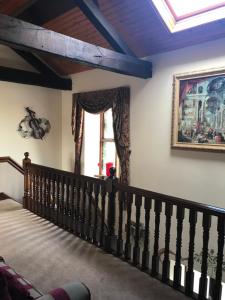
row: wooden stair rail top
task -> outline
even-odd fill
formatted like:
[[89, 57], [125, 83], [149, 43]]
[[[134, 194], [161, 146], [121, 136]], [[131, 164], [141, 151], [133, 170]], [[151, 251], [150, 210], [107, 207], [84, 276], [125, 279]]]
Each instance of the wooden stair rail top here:
[[24, 171], [23, 167], [22, 167], [14, 160], [10, 157], [8, 156], [4, 156], [6, 157], [0, 157], [0, 163], [7, 163], [9, 164], [22, 174], [24, 175]]

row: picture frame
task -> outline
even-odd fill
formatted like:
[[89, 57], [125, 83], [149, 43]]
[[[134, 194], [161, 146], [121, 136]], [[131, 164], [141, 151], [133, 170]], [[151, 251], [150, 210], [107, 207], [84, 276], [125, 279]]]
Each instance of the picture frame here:
[[207, 70], [185, 73], [174, 75], [173, 88], [173, 102], [171, 147], [174, 149], [199, 150], [204, 151], [208, 151], [225, 152], [225, 66], [224, 68]]

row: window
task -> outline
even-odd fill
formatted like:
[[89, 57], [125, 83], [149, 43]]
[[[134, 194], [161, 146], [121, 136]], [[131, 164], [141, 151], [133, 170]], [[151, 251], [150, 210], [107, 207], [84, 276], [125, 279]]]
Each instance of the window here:
[[114, 139], [113, 127], [112, 114], [112, 109], [108, 109], [105, 113], [97, 114], [92, 114], [85, 112], [84, 133], [84, 147], [83, 151], [84, 163], [84, 174], [88, 176], [92, 176], [101, 175], [106, 176], [106, 164], [111, 162], [115, 168], [118, 161], [117, 157], [115, 144]]
[[200, 25], [206, 23], [225, 18], [225, 0], [187, 0], [151, 0], [169, 29], [172, 33], [183, 30]]
[[100, 149], [99, 154], [100, 152], [99, 159], [99, 175], [107, 175], [106, 167], [108, 163], [108, 167], [112, 166], [116, 166], [117, 159], [115, 143], [114, 138], [113, 126], [112, 113], [112, 109], [110, 109], [104, 113], [103, 112], [100, 116]]

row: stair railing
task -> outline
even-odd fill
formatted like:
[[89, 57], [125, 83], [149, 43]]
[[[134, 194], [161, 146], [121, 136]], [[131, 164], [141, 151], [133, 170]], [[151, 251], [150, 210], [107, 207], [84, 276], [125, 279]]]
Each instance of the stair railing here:
[[[68, 172], [33, 164], [26, 155], [24, 162], [25, 178], [24, 206], [25, 208], [105, 250], [130, 263], [143, 271], [191, 297], [201, 299], [207, 299], [209, 289], [211, 300], [221, 300], [222, 290], [222, 278], [224, 265], [223, 261], [225, 217], [225, 209], [214, 207], [170, 196], [120, 184], [114, 175], [116, 170], [111, 169], [110, 177], [104, 180], [78, 175]], [[209, 282], [209, 241], [214, 238], [215, 252], [214, 263], [215, 279]], [[193, 290], [196, 283], [196, 251], [197, 245], [201, 247], [201, 252], [198, 256], [200, 279], [198, 283], [198, 291]], [[187, 257], [183, 259], [182, 250], [186, 250]], [[216, 230], [212, 230], [211, 226], [217, 223]], [[174, 254], [174, 261], [170, 258]], [[104, 228], [107, 223], [107, 230]]]

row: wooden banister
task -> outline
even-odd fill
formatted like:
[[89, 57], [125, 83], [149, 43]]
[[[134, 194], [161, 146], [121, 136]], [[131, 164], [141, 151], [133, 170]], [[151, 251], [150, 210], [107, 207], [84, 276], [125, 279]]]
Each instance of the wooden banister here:
[[[206, 299], [206, 291], [211, 290], [211, 300], [221, 300], [224, 245], [225, 219], [225, 209], [192, 201], [121, 184], [115, 177], [115, 170], [111, 170], [109, 179], [104, 180], [46, 167], [31, 163], [27, 152], [24, 161], [25, 179], [25, 207], [40, 216], [48, 220], [112, 254], [116, 255], [122, 259], [143, 270], [154, 277], [195, 299], [196, 295], [194, 291], [195, 277], [195, 250], [201, 246], [201, 257], [198, 261], [200, 265], [199, 271], [201, 275], [199, 283], [199, 290], [198, 299]], [[214, 237], [215, 275], [214, 284], [208, 283], [209, 269], [209, 245], [210, 237]], [[217, 229], [212, 232], [213, 226], [217, 222]], [[188, 249], [183, 258], [182, 251]], [[175, 274], [171, 280], [170, 273]], [[187, 262], [185, 267], [183, 260]]]
[[10, 157], [8, 156], [3, 156], [5, 157], [0, 157], [0, 163], [7, 163], [9, 164], [22, 174], [24, 175], [24, 171], [23, 167], [22, 167], [14, 160]]

